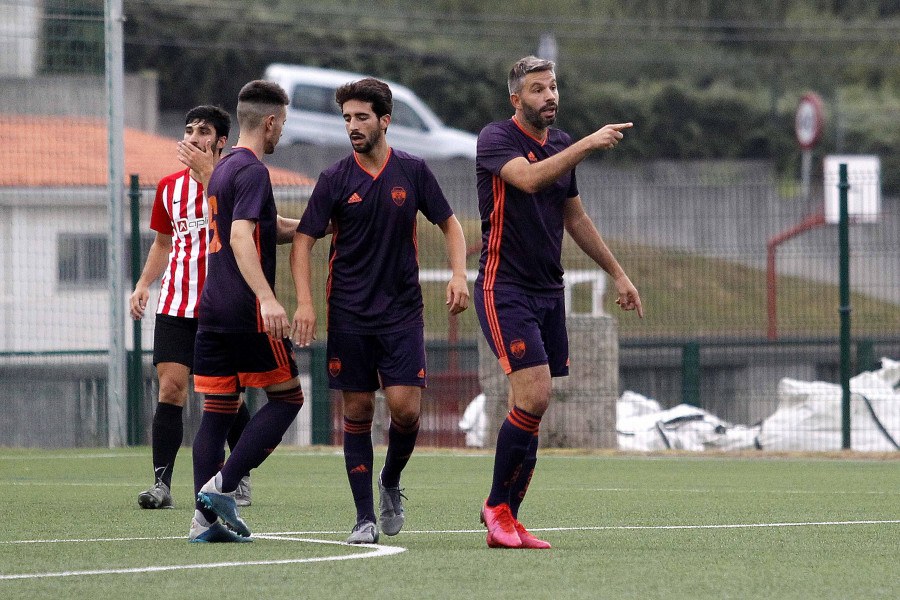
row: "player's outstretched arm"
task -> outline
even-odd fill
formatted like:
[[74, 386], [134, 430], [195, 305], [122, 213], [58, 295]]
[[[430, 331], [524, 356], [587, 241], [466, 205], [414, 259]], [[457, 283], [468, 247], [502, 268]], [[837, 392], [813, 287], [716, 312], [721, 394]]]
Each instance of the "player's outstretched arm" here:
[[256, 295], [260, 306], [260, 313], [266, 333], [272, 338], [280, 339], [289, 335], [290, 325], [285, 310], [276, 299], [275, 295], [266, 278], [260, 263], [253, 237], [257, 222], [249, 220], [235, 220], [232, 224], [230, 243], [239, 269], [243, 278]]
[[466, 271], [465, 267], [466, 247], [463, 231], [458, 219], [454, 215], [438, 225], [444, 234], [448, 257], [453, 275], [447, 286], [446, 295], [446, 301], [450, 314], [459, 314], [467, 308], [469, 301], [469, 293], [466, 280]]
[[142, 319], [149, 299], [149, 286], [162, 275], [169, 263], [168, 257], [172, 246], [172, 236], [157, 232], [156, 237], [150, 249], [141, 275], [129, 300], [130, 312], [133, 319], [138, 320]]
[[579, 196], [567, 199], [564, 208], [564, 222], [566, 230], [580, 248], [613, 278], [618, 293], [616, 303], [624, 310], [637, 310], [638, 316], [643, 318], [643, 310], [639, 294], [636, 288], [630, 280], [600, 235], [589, 216], [585, 213]]
[[285, 244], [292, 243], [299, 223], [299, 219], [295, 219], [284, 217], [277, 215], [277, 229], [276, 240], [277, 244]]
[[290, 336], [300, 347], [309, 346], [316, 338], [316, 320], [311, 291], [311, 255], [316, 239], [303, 233], [296, 233], [292, 245], [290, 257], [290, 267], [295, 286], [298, 305], [292, 321]]
[[623, 130], [632, 127], [633, 123], [609, 124], [576, 142], [564, 150], [552, 156], [534, 163], [530, 162], [524, 157], [515, 158], [502, 167], [500, 174], [502, 179], [526, 193], [536, 193], [555, 183], [561, 177], [573, 169], [595, 150], [613, 149], [624, 136]]

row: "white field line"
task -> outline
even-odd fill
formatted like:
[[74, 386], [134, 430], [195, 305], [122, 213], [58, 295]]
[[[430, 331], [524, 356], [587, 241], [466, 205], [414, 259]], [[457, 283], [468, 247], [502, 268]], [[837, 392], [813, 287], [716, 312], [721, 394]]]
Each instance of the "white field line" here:
[[[272, 560], [241, 561], [195, 564], [150, 566], [116, 569], [105, 569], [0, 575], [0, 580], [18, 580], [103, 575], [132, 574], [196, 569], [222, 568], [248, 566], [264, 566], [350, 560], [388, 556], [404, 552], [406, 548], [395, 546], [385, 546], [374, 544], [364, 544], [352, 545], [337, 541], [295, 537], [273, 534], [256, 534], [255, 538], [278, 539], [309, 543], [329, 544], [364, 549], [365, 552], [343, 555]], [[54, 540], [58, 542], [75, 541], [85, 542], [100, 541], [98, 542], [173, 539], [185, 539], [168, 537], [166, 538], [135, 538], [80, 540]], [[31, 541], [23, 540], [15, 543], [55, 542], [53, 540], [39, 541]]]
[[[194, 569], [294, 564], [382, 557], [404, 552], [407, 548], [372, 544], [354, 545], [353, 547], [371, 550], [364, 553], [307, 558], [226, 562], [182, 565], [167, 565], [114, 569], [107, 569], [0, 575], [0, 581], [85, 576], [145, 573]], [[531, 528], [532, 531], [560, 531], [647, 530], [698, 530], [830, 526], [871, 525], [887, 525], [900, 524], [900, 520], [856, 520], [848, 521], [792, 522], [706, 525], [611, 526], [552, 527], [544, 528]], [[255, 538], [350, 546], [344, 542], [296, 536], [339, 534], [343, 535], [344, 531], [299, 531], [256, 534]], [[110, 538], [0, 541], [0, 544], [75, 543], [137, 541], [184, 539], [184, 537], [163, 537]], [[463, 529], [459, 530], [421, 530], [405, 531], [404, 534], [484, 534], [484, 529]]]
[[645, 488], [585, 488], [562, 487], [558, 488], [540, 488], [549, 491], [564, 491], [570, 494], [577, 491], [598, 492], [633, 493], [659, 492], [670, 493], [702, 494], [725, 493], [754, 494], [752, 495], [779, 494], [818, 495], [824, 496], [831, 495], [900, 495], [900, 489], [894, 490], [851, 490], [847, 491], [835, 490], [792, 490], [786, 489], [780, 490], [776, 489], [770, 490], [747, 489], [733, 488], [729, 489], [721, 488], [709, 488], [705, 489], [693, 488], [667, 488], [663, 489]]

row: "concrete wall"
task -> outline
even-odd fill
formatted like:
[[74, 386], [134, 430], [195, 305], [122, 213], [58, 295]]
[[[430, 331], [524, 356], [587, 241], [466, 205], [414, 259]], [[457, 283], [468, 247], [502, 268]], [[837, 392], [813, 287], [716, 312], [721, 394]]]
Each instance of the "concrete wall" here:
[[[42, 115], [79, 116], [106, 118], [108, 114], [104, 76], [78, 75], [49, 75], [32, 77], [0, 76], [0, 104], [3, 113]], [[125, 76], [124, 115], [124, 126], [156, 134], [159, 120], [158, 101], [158, 77], [153, 71], [139, 74], [129, 74]]]

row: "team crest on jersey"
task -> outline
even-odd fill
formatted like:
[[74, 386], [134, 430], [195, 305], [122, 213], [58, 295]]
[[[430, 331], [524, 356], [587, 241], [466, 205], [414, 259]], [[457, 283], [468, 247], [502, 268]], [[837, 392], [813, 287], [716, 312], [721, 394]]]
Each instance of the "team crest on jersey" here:
[[397, 186], [391, 189], [391, 193], [392, 199], [398, 207], [402, 206], [405, 202], [407, 196], [407, 192], [402, 186]]
[[176, 222], [176, 230], [180, 233], [187, 233], [191, 231], [197, 231], [206, 228], [208, 224], [208, 219], [205, 217], [202, 218], [190, 219], [178, 219]]
[[527, 159], [531, 162], [534, 163], [538, 161], [538, 160], [534, 153], [530, 151], [527, 155]]
[[353, 193], [351, 197], [348, 200], [348, 204], [358, 203], [362, 201], [362, 197], [360, 197], [357, 193]]
[[521, 339], [514, 339], [510, 344], [510, 351], [517, 359], [521, 359], [524, 355], [526, 351], [526, 346], [525, 342]]
[[339, 357], [331, 357], [328, 362], [328, 368], [329, 372], [332, 377], [336, 377], [340, 374], [342, 365]]

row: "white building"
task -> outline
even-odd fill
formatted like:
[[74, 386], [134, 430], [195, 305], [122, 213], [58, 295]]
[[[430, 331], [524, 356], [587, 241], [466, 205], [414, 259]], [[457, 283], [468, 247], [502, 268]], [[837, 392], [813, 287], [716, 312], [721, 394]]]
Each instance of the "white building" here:
[[[0, 353], [105, 350], [109, 344], [109, 295], [106, 275], [108, 219], [106, 128], [103, 121], [91, 118], [55, 116], [0, 115], [0, 208], [3, 216], [0, 225]], [[185, 167], [176, 159], [175, 141], [128, 128], [125, 133], [125, 172], [138, 174], [142, 189], [141, 200], [142, 267], [153, 233], [149, 228], [149, 216], [158, 179]], [[314, 182], [303, 175], [273, 168], [271, 172], [278, 200], [306, 200]], [[153, 316], [142, 321], [144, 340], [152, 340]], [[123, 287], [129, 291], [132, 287], [130, 276]], [[149, 313], [155, 308], [154, 289]], [[124, 224], [127, 239], [130, 222]], [[130, 337], [131, 323], [126, 328]]]

